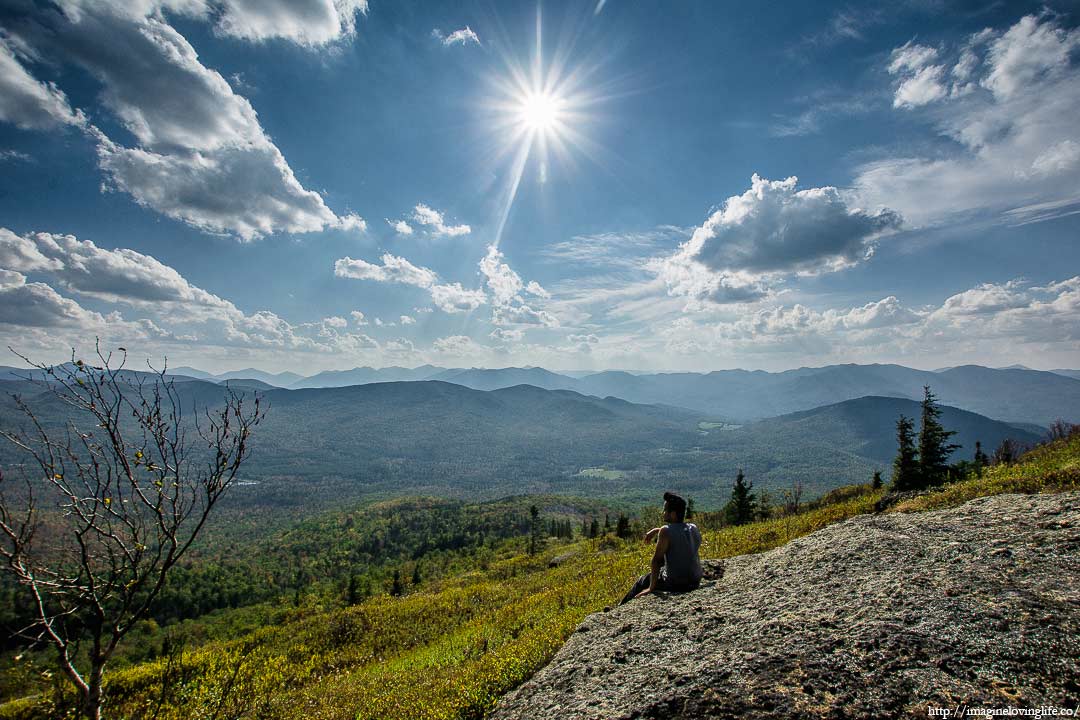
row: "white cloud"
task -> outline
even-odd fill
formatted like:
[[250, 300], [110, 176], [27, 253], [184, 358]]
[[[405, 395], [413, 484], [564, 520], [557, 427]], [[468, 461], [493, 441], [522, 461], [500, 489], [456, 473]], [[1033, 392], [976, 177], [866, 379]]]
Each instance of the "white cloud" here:
[[982, 83], [1000, 98], [1008, 98], [1035, 84], [1040, 84], [1069, 72], [1071, 55], [1080, 45], [1080, 29], [1067, 31], [1055, 25], [1051, 18], [1030, 15], [1024, 17], [1005, 33], [990, 44], [988, 60], [992, 69]]
[[[861, 165], [853, 186], [862, 203], [871, 206], [887, 203], [915, 225], [930, 225], [960, 220], [974, 213], [1010, 212], [1021, 222], [1044, 220], [1073, 212], [1080, 201], [1080, 153], [1077, 149], [1080, 136], [1075, 119], [1080, 113], [1080, 73], [1076, 72], [1074, 57], [1080, 45], [1080, 29], [1064, 30], [1055, 17], [1028, 15], [1003, 32], [988, 30], [971, 37], [961, 48], [952, 72], [953, 81], [946, 94], [944, 75], [936, 75], [937, 88], [926, 89], [920, 96], [911, 88], [910, 102], [900, 102], [902, 82], [896, 99], [912, 113], [925, 114], [950, 143], [933, 156], [893, 156]], [[905, 73], [930, 67], [924, 57], [922, 66], [915, 61], [903, 63]]]
[[548, 291], [535, 281], [531, 281], [525, 286], [525, 291], [530, 294], [545, 299], [550, 299], [551, 295]]
[[559, 327], [559, 321], [553, 314], [543, 309], [535, 309], [525, 304], [520, 294], [525, 291], [543, 300], [551, 296], [535, 281], [526, 284], [518, 274], [505, 262], [505, 257], [495, 245], [490, 245], [487, 252], [478, 265], [492, 296], [492, 323], [497, 325], [512, 324], [535, 325], [550, 327]]
[[1040, 358], [1074, 356], [1080, 349], [1080, 276], [1036, 287], [1022, 280], [982, 284], [952, 295], [934, 307], [915, 309], [905, 306], [894, 295], [858, 307], [818, 310], [799, 304], [762, 308], [752, 313], [733, 314], [718, 322], [700, 322], [688, 315], [666, 323], [657, 332], [667, 353], [713, 359], [724, 355], [735, 362], [786, 355], [805, 364], [809, 358], [820, 358], [819, 362], [893, 362], [930, 357], [983, 364], [1011, 358], [1008, 363], [1036, 353]]
[[471, 233], [471, 227], [465, 224], [457, 225], [446, 225], [443, 213], [421, 203], [415, 206], [412, 216], [413, 221], [427, 228], [430, 234], [437, 237], [442, 236], [455, 237]]
[[[346, 332], [347, 319], [333, 316], [311, 323], [293, 324], [271, 312], [244, 313], [232, 303], [192, 284], [173, 268], [152, 257], [127, 248], [107, 249], [69, 235], [31, 233], [20, 236], [0, 227], [0, 335], [21, 347], [25, 341], [52, 348], [57, 342], [90, 345], [96, 336], [129, 343], [148, 342], [215, 347], [265, 348], [318, 353], [349, 352], [372, 348], [370, 338]], [[88, 300], [112, 306], [123, 305], [143, 317], [126, 317], [114, 310], [105, 315], [86, 308], [45, 282], [29, 282], [23, 271], [45, 275], [55, 284]], [[19, 328], [37, 328], [31, 338]]]
[[524, 288], [524, 283], [519, 275], [504, 262], [504, 256], [495, 245], [491, 245], [479, 264], [479, 268], [486, 280], [487, 285], [493, 296], [493, 305], [505, 305], [515, 300]]
[[6, 228], [0, 228], [0, 267], [24, 272], [39, 270], [59, 270], [65, 266], [61, 259], [47, 257], [39, 248], [34, 235], [25, 236], [19, 236]]
[[447, 34], [439, 29], [432, 30], [432, 37], [439, 41], [445, 46], [450, 46], [455, 44], [459, 44], [463, 46], [469, 43], [481, 44], [478, 35], [468, 26]]
[[156, 306], [171, 304], [173, 313], [183, 315], [214, 313], [226, 309], [234, 309], [231, 303], [192, 285], [175, 270], [152, 257], [129, 249], [108, 250], [72, 236], [38, 232], [19, 237], [6, 228], [0, 228], [0, 267], [23, 271], [38, 271], [50, 274], [65, 288], [83, 295], [111, 302], [119, 302], [134, 306]]
[[355, 325], [360, 326], [367, 325], [368, 323], [363, 312], [358, 310], [350, 311], [350, 315]]
[[945, 70], [944, 66], [938, 65], [930, 65], [922, 68], [905, 78], [897, 88], [894, 99], [894, 107], [916, 107], [928, 104], [946, 96], [947, 92], [946, 88], [942, 81]]
[[414, 229], [406, 221], [402, 220], [392, 221], [386, 218], [386, 221], [395, 231], [398, 235], [411, 235], [414, 233]]
[[750, 190], [730, 198], [671, 256], [654, 262], [650, 266], [666, 283], [670, 294], [720, 302], [746, 302], [767, 296], [770, 285], [786, 275], [831, 272], [851, 266], [872, 254], [875, 241], [882, 235], [899, 229], [902, 223], [900, 216], [888, 209], [872, 213], [849, 205], [835, 187], [827, 187], [796, 190], [797, 178], [791, 177], [781, 181], [769, 181], [754, 174]]
[[399, 324], [403, 326], [406, 325], [411, 325], [416, 323], [416, 319], [408, 315], [401, 315], [399, 320]]
[[493, 310], [492, 323], [499, 325], [534, 325], [552, 328], [559, 327], [559, 321], [555, 316], [544, 310], [538, 310], [522, 304], [496, 306]]
[[355, 34], [355, 19], [357, 14], [366, 14], [368, 10], [368, 0], [291, 0], [285, 3], [260, 0], [224, 0], [221, 4], [221, 12], [216, 29], [222, 34], [253, 41], [263, 41], [276, 38], [283, 38], [301, 45], [316, 46], [351, 36]]
[[487, 349], [468, 337], [463, 335], [457, 335], [440, 338], [435, 340], [432, 345], [433, 349], [440, 354], [455, 356], [469, 356], [474, 358], [485, 353]]
[[455, 283], [436, 285], [430, 287], [431, 298], [435, 305], [445, 312], [450, 313], [473, 311], [486, 302], [486, 295], [481, 289], [471, 290], [463, 288], [460, 283]]
[[524, 338], [524, 330], [519, 328], [512, 329], [508, 328], [496, 327], [489, 335], [490, 338], [499, 342], [509, 342], [507, 343], [519, 342]]
[[437, 274], [427, 268], [415, 266], [404, 258], [387, 253], [381, 256], [382, 265], [377, 265], [361, 260], [347, 257], [335, 261], [335, 276], [356, 279], [401, 283], [424, 288], [431, 288], [437, 281]]
[[19, 61], [9, 39], [0, 36], [0, 121], [7, 122], [28, 130], [47, 130], [66, 125], [82, 126], [86, 120], [80, 112], [72, 110], [64, 93], [51, 83], [43, 83], [33, 78]]
[[[247, 241], [274, 232], [304, 233], [327, 229], [362, 230], [365, 222], [356, 215], [336, 216], [317, 193], [303, 188], [275, 144], [266, 136], [249, 101], [237, 94], [219, 73], [202, 65], [192, 45], [163, 18], [162, 3], [71, 2], [62, 6], [62, 11], [42, 10], [14, 20], [8, 30], [19, 43], [58, 62], [79, 65], [102, 84], [101, 101], [136, 139], [136, 147], [124, 147], [94, 126], [87, 127], [89, 135], [97, 144], [99, 164], [111, 189], [128, 193], [141, 205], [209, 232], [235, 235]], [[167, 2], [167, 9], [203, 20], [213, 14], [204, 2]]]
[[331, 327], [339, 329], [347, 327], [348, 322], [345, 318], [337, 316], [332, 316], [330, 317], [324, 318], [322, 322]]
[[462, 287], [460, 283], [439, 284], [437, 273], [427, 268], [415, 266], [404, 258], [385, 253], [381, 258], [382, 264], [378, 265], [347, 257], [335, 261], [335, 276], [346, 278], [401, 283], [423, 288], [428, 290], [435, 305], [445, 312], [454, 313], [473, 310], [486, 301], [486, 296], [482, 290], [469, 290]]

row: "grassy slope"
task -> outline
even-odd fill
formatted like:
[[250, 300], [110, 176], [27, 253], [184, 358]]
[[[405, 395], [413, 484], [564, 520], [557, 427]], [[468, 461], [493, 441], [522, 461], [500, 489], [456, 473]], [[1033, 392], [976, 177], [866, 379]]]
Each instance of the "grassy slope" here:
[[[402, 598], [380, 596], [348, 609], [295, 611], [281, 615], [280, 622], [233, 640], [213, 643], [184, 655], [178, 668], [159, 660], [111, 674], [109, 717], [150, 717], [160, 705], [159, 718], [242, 717], [378, 718], [383, 717], [452, 718], [481, 717], [503, 693], [521, 683], [546, 662], [586, 615], [614, 602], [646, 564], [648, 548], [605, 541], [581, 541], [572, 546], [561, 545], [540, 556], [511, 558]], [[902, 512], [956, 505], [977, 496], [1011, 492], [1043, 492], [1080, 489], [1080, 436], [1034, 451], [1014, 466], [990, 468], [983, 478], [959, 483], [896, 507]], [[833, 499], [799, 515], [705, 533], [704, 558], [721, 558], [767, 550], [840, 520], [871, 511], [880, 494], [864, 487], [835, 492]], [[0, 707], [0, 718], [47, 716], [26, 701]], [[577, 557], [556, 567], [547, 567], [552, 555], [578, 551]], [[165, 697], [161, 698], [162, 677], [173, 677]]]

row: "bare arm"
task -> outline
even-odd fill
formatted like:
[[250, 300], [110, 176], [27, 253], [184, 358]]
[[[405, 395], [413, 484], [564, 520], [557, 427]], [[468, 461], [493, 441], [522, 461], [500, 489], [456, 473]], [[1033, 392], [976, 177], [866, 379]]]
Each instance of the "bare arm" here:
[[642, 591], [639, 596], [655, 591], [658, 583], [660, 572], [664, 564], [665, 555], [669, 545], [669, 535], [667, 527], [658, 528], [656, 547], [652, 558], [651, 565], [650, 585], [647, 589]]
[[661, 528], [655, 527], [648, 531], [644, 536], [644, 541], [647, 542], [652, 541], [655, 536], [660, 532]]

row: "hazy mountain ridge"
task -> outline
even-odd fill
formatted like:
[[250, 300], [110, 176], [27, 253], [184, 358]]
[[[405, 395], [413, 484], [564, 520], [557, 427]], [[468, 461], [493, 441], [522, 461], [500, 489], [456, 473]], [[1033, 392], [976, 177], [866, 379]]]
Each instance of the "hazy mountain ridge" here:
[[[742, 468], [757, 487], [776, 490], [798, 480], [811, 496], [843, 484], [866, 481], [876, 469], [887, 473], [894, 451], [894, 425], [899, 414], [918, 416], [918, 402], [901, 398], [865, 397], [739, 426], [714, 424], [714, 417], [675, 406], [638, 404], [615, 397], [598, 398], [569, 390], [548, 390], [526, 384], [486, 391], [442, 381], [408, 381], [347, 386], [342, 388], [268, 389], [257, 380], [225, 381], [230, 390], [246, 394], [258, 390], [270, 412], [253, 437], [253, 453], [244, 473], [252, 477], [301, 479], [313, 487], [328, 478], [338, 478], [336, 488], [351, 495], [418, 493], [485, 498], [520, 492], [572, 493], [596, 497], [644, 498], [667, 486], [680, 486], [703, 501], [724, 497], [736, 472]], [[1039, 434], [961, 410], [944, 406], [943, 421], [964, 447], [955, 457], [971, 458], [975, 439], [989, 452], [1006, 436], [1025, 444], [1039, 440]], [[0, 389], [22, 393], [49, 426], [60, 427], [67, 409], [38, 385], [3, 380]], [[192, 379], [175, 386], [186, 412], [223, 401], [224, 385]], [[0, 424], [17, 427], [21, 420], [4, 392]], [[610, 471], [582, 474], [589, 467]]]
[[[485, 369], [443, 368], [427, 365], [412, 369], [395, 367], [378, 369], [367, 367], [321, 373], [292, 383], [291, 388], [334, 387], [381, 382], [440, 380], [480, 390], [493, 390], [525, 383], [548, 389], [566, 389], [599, 397], [617, 397], [639, 404], [667, 404], [706, 413], [718, 419], [740, 422], [754, 421], [866, 396], [887, 396], [921, 399], [924, 385], [930, 385], [942, 403], [1007, 422], [1046, 426], [1057, 419], [1080, 420], [1076, 408], [1080, 408], [1080, 378], [1068, 376], [1071, 371], [1039, 371], [1015, 367], [997, 369], [968, 365], [925, 371], [894, 365], [868, 365], [844, 364], [779, 372], [726, 370], [703, 373], [664, 373], [640, 374], [611, 370], [573, 377], [537, 367]], [[275, 384], [260, 374], [247, 376]]]

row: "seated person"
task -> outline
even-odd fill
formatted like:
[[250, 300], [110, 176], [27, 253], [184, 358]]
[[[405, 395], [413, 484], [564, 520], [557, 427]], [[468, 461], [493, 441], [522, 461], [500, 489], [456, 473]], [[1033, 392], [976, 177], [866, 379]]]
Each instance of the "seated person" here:
[[695, 589], [699, 586], [703, 573], [698, 553], [702, 540], [698, 527], [692, 523], [685, 523], [686, 501], [675, 493], [665, 492], [664, 497], [663, 517], [666, 525], [651, 530], [643, 536], [646, 542], [657, 536], [655, 551], [651, 563], [651, 572], [641, 576], [623, 599], [620, 604], [657, 590], [686, 591]]

